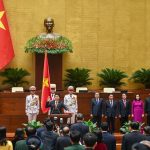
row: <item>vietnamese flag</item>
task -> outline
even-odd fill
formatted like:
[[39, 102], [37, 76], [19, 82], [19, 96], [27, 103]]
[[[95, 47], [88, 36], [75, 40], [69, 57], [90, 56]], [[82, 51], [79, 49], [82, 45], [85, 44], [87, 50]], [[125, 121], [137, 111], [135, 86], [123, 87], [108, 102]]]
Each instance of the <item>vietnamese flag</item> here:
[[[43, 83], [42, 88], [41, 103], [41, 108], [43, 113], [45, 113], [50, 109], [48, 108], [45, 107], [46, 105], [47, 100], [50, 95], [51, 96], [50, 88], [50, 80], [49, 67], [47, 55], [47, 52], [45, 52], [44, 64], [43, 75]], [[50, 99], [52, 98], [50, 97]]]
[[4, 0], [0, 0], [0, 69], [1, 69], [7, 65], [13, 58], [14, 56], [14, 52], [11, 38], [10, 34], [7, 20], [6, 16], [6, 12], [4, 8], [3, 1]]

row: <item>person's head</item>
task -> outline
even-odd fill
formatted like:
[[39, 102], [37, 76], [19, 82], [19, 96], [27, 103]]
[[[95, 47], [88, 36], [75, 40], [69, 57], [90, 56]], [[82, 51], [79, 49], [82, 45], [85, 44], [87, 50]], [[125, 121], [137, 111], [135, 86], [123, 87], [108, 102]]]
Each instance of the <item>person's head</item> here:
[[126, 99], [127, 97], [128, 96], [124, 93], [122, 93], [122, 99]]
[[140, 126], [138, 122], [131, 122], [131, 125], [130, 126], [132, 130], [139, 130], [139, 126]]
[[30, 92], [33, 96], [35, 94], [36, 88], [35, 86], [30, 86], [29, 89]]
[[77, 121], [83, 121], [84, 119], [84, 115], [81, 113], [77, 113], [76, 117]]
[[99, 98], [100, 96], [101, 95], [97, 92], [95, 92], [95, 98]]
[[0, 145], [6, 145], [7, 144], [6, 135], [6, 127], [2, 126], [0, 128]]
[[100, 143], [102, 143], [102, 132], [100, 130], [96, 130], [95, 132], [94, 130], [94, 134], [95, 134], [97, 138], [97, 142]]
[[50, 121], [49, 121], [45, 123], [45, 128], [46, 126], [47, 131], [52, 131], [54, 127], [54, 123]]
[[141, 100], [140, 95], [138, 94], [135, 95], [135, 100]]
[[15, 138], [21, 139], [25, 139], [24, 138], [25, 133], [23, 128], [17, 128], [15, 132]]
[[96, 144], [97, 138], [95, 134], [93, 133], [86, 133], [84, 137], [83, 138], [84, 142], [86, 147], [94, 148], [94, 147]]
[[25, 128], [25, 130], [27, 137], [32, 136], [30, 135], [35, 135], [36, 133], [36, 129], [32, 127], [28, 126]]
[[63, 135], [68, 135], [70, 131], [69, 127], [68, 126], [64, 126], [66, 127], [63, 127], [62, 131]]
[[107, 122], [103, 122], [102, 121], [101, 126], [102, 131], [108, 131], [108, 123]]
[[109, 94], [109, 100], [113, 100], [113, 94]]
[[132, 145], [132, 150], [149, 150], [149, 147], [141, 143], [136, 143]]
[[52, 17], [47, 17], [49, 18], [44, 19], [44, 26], [45, 26], [48, 33], [52, 33], [53, 31], [54, 23], [54, 19], [50, 18]]
[[75, 131], [71, 131], [70, 136], [71, 141], [73, 144], [78, 143], [79, 143], [81, 136], [80, 132], [76, 130]]
[[145, 126], [144, 129], [144, 131], [146, 135], [150, 135], [150, 126]]
[[67, 89], [69, 94], [73, 94], [74, 91], [74, 87], [73, 86], [69, 86], [68, 89]]
[[44, 126], [46, 123], [47, 122], [52, 120], [49, 118], [45, 118], [43, 121]]
[[31, 136], [26, 139], [26, 143], [28, 147], [28, 150], [39, 150], [40, 147], [42, 142], [41, 143], [41, 139], [37, 136]]
[[56, 93], [54, 97], [56, 101], [59, 101], [60, 99], [60, 95]]

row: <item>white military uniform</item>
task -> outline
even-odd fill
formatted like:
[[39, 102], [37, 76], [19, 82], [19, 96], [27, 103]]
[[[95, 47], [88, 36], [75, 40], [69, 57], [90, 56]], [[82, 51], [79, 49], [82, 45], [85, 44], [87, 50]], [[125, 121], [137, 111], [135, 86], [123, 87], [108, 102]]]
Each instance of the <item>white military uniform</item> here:
[[26, 96], [26, 108], [25, 112], [26, 110], [26, 114], [28, 117], [28, 122], [33, 121], [31, 120], [36, 120], [37, 116], [39, 113], [39, 96], [34, 94], [35, 95], [30, 95], [32, 94]]
[[71, 122], [71, 124], [75, 123], [75, 115], [77, 114], [78, 110], [77, 95], [71, 94], [67, 94], [66, 96], [65, 94], [64, 101], [65, 106], [69, 109], [67, 110], [72, 113], [72, 117], [70, 118], [68, 118], [67, 123], [70, 124]]

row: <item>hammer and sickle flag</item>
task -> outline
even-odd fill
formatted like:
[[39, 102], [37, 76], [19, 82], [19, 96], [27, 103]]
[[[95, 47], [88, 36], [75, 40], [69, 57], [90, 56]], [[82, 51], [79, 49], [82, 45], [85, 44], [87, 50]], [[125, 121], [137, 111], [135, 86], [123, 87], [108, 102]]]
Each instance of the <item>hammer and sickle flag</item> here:
[[41, 108], [43, 113], [46, 113], [49, 109], [50, 108], [46, 108], [46, 103], [48, 98], [51, 94], [50, 87], [50, 78], [49, 67], [47, 55], [47, 52], [45, 52], [44, 64], [43, 75], [43, 84], [42, 88], [41, 103]]
[[6, 12], [3, 4], [3, 0], [0, 0], [0, 70], [4, 68], [7, 64], [9, 64], [11, 60], [12, 60], [14, 56], [14, 52], [11, 38], [9, 30], [9, 28], [6, 16]]

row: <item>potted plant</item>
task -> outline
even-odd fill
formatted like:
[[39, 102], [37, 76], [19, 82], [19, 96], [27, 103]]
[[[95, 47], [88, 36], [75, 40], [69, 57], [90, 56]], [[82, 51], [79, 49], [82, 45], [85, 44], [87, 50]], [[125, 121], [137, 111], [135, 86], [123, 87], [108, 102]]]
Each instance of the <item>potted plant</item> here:
[[92, 78], [90, 78], [90, 70], [85, 68], [76, 68], [74, 69], [68, 69], [66, 70], [67, 74], [65, 75], [66, 79], [64, 80], [65, 86], [66, 87], [70, 85], [74, 86], [75, 88], [77, 87], [81, 87], [93, 84], [91, 82]]
[[122, 71], [115, 69], [105, 68], [107, 69], [102, 69], [100, 73], [97, 74], [98, 77], [100, 77], [99, 85], [105, 87], [110, 87], [117, 88], [123, 85], [126, 85], [124, 84], [126, 83], [121, 80], [128, 77], [126, 73]]
[[27, 126], [32, 127], [36, 129], [42, 127], [44, 125], [39, 121], [31, 120], [33, 121], [26, 123], [28, 124], [24, 123], [22, 124], [26, 127]]
[[98, 130], [96, 123], [94, 123], [90, 120], [86, 121], [83, 121], [85, 122], [83, 123], [89, 127], [89, 132], [93, 132], [97, 130]]
[[1, 76], [5, 78], [2, 82], [2, 84], [6, 84], [12, 87], [16, 87], [24, 85], [24, 84], [28, 84], [29, 82], [25, 80], [24, 81], [24, 77], [29, 76], [30, 74], [27, 70], [20, 68], [6, 68], [4, 71], [0, 72], [0, 76]]
[[136, 83], [140, 83], [144, 85], [146, 89], [150, 89], [150, 69], [149, 69], [142, 68], [134, 72], [129, 80], [131, 80]]

